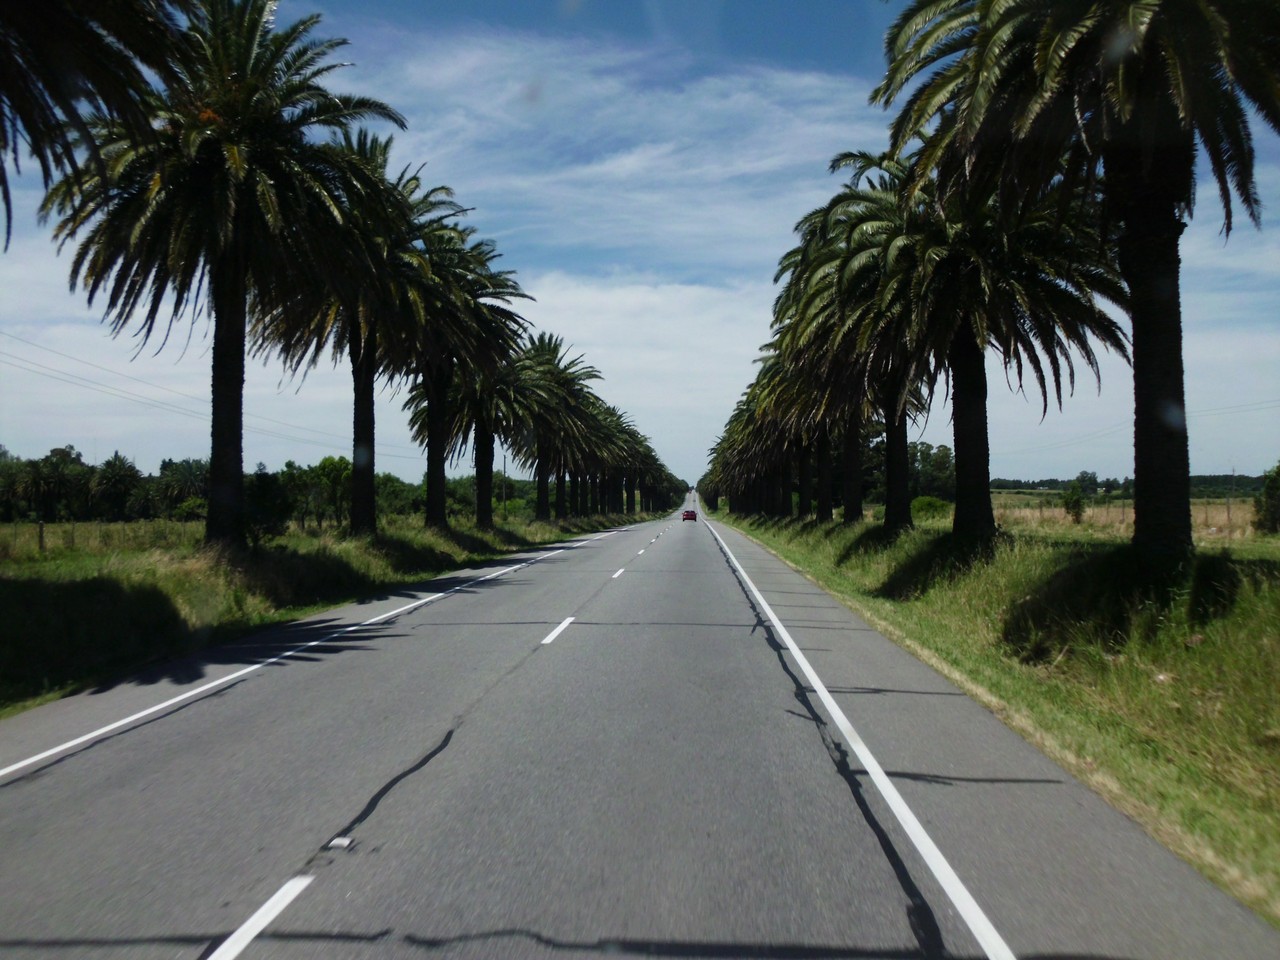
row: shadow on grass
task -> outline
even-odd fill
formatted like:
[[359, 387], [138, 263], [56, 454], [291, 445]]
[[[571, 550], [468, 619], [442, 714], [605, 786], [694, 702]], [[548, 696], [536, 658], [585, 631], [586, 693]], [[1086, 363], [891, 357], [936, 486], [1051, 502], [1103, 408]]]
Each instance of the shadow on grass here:
[[0, 579], [0, 611], [22, 611], [21, 616], [6, 616], [6, 626], [0, 644], [0, 701], [6, 702], [35, 695], [66, 684], [105, 675], [126, 666], [180, 650], [190, 635], [187, 625], [169, 596], [155, 586], [127, 585], [103, 576], [63, 583], [32, 578]]
[[869, 523], [863, 525], [862, 529], [853, 536], [837, 558], [836, 565], [843, 566], [857, 556], [866, 556], [887, 550], [899, 539], [904, 531], [888, 529], [880, 523]]
[[1172, 573], [1145, 568], [1132, 545], [1080, 549], [1070, 562], [1009, 608], [1001, 638], [1023, 662], [1038, 662], [1084, 640], [1115, 650], [1133, 639], [1143, 639], [1175, 605], [1186, 604], [1187, 621], [1196, 627], [1230, 616], [1246, 581], [1259, 588], [1263, 583], [1280, 584], [1280, 563], [1267, 560], [1240, 560], [1226, 553], [1196, 556], [1190, 567]]
[[894, 568], [884, 582], [875, 592], [876, 596], [894, 600], [910, 600], [923, 595], [937, 584], [951, 581], [965, 574], [978, 564], [990, 562], [994, 555], [997, 540], [978, 540], [957, 538], [950, 532], [938, 534], [923, 541], [920, 547]]
[[378, 582], [355, 568], [347, 559], [325, 550], [301, 552], [287, 549], [250, 552], [227, 560], [240, 574], [246, 587], [251, 593], [264, 597], [275, 607], [299, 607], [346, 599], [353, 595], [372, 591], [378, 588]]
[[[377, 536], [372, 545], [373, 551], [382, 556], [397, 574], [408, 575], [443, 570], [456, 564], [455, 556], [447, 552], [409, 538], [384, 533]], [[492, 548], [486, 544], [482, 544], [483, 549], [477, 552], [491, 552]]]

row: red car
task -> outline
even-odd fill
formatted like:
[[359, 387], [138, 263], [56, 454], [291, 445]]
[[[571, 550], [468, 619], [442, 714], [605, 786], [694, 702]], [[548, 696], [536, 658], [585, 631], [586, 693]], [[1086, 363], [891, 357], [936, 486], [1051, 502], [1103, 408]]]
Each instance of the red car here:
[[697, 511], [690, 509], [683, 511], [682, 522], [686, 520], [697, 520]]

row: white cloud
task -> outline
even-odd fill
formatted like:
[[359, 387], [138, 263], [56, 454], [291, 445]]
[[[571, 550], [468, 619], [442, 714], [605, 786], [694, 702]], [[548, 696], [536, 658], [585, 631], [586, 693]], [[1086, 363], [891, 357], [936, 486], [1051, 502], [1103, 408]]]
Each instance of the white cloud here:
[[[461, 33], [416, 32], [362, 10], [357, 15], [326, 14], [320, 35], [352, 38], [344, 54], [360, 65], [331, 75], [332, 88], [380, 96], [407, 115], [410, 129], [395, 136], [398, 164], [426, 164], [425, 179], [452, 186], [482, 235], [497, 238], [503, 261], [538, 300], [519, 309], [540, 328], [561, 335], [606, 375], [597, 391], [632, 417], [673, 471], [692, 482], [705, 470], [706, 453], [751, 378], [758, 346], [768, 339], [776, 260], [793, 243], [793, 223], [836, 189], [825, 168], [837, 151], [883, 147], [887, 117], [866, 105], [867, 81], [855, 77], [745, 65], [701, 73], [676, 49], [484, 29]], [[1212, 184], [1184, 241], [1184, 317], [1193, 469], [1257, 471], [1274, 463], [1280, 448], [1275, 410], [1196, 413], [1276, 399], [1280, 299], [1280, 241], [1271, 227], [1259, 234], [1242, 219], [1224, 247]], [[14, 243], [0, 258], [0, 330], [196, 397], [207, 394], [209, 364], [200, 327], [182, 359], [176, 341], [158, 357], [130, 361], [132, 342], [110, 339], [81, 295], [67, 292], [68, 258], [55, 259], [48, 229], [33, 226], [39, 183], [25, 174], [18, 190]], [[68, 442], [101, 459], [117, 448], [151, 471], [163, 456], [207, 456], [207, 423], [4, 366], [0, 371], [0, 443], [27, 457]], [[1101, 399], [1088, 380], [1041, 424], [1039, 400], [1007, 395], [998, 371], [991, 376], [993, 475], [1035, 478], [1093, 470], [1118, 477], [1131, 472], [1131, 385], [1124, 364], [1106, 361]], [[350, 376], [326, 364], [301, 383], [280, 383], [279, 367], [251, 363], [246, 391], [247, 425], [294, 439], [247, 433], [245, 465], [349, 453]], [[379, 410], [379, 467], [416, 480], [423, 471], [397, 399], [382, 398]], [[177, 404], [185, 400], [0, 338], [0, 349]], [[1269, 142], [1260, 151], [1259, 186], [1269, 211], [1280, 196], [1280, 167]], [[946, 410], [933, 414], [925, 440], [950, 443]]]

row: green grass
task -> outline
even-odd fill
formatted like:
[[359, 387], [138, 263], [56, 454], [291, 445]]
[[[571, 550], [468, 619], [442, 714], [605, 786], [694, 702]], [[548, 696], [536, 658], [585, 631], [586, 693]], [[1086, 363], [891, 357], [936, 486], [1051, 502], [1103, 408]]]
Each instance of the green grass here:
[[1160, 840], [1274, 924], [1280, 927], [1280, 539], [1251, 537], [1223, 548], [1201, 546], [1194, 569], [1174, 582], [1153, 586], [1136, 574], [1139, 568], [1123, 540], [1065, 526], [1038, 532], [1029, 526], [1002, 537], [993, 549], [976, 553], [956, 548], [943, 520], [888, 542], [876, 526], [747, 520], [721, 514], [718, 518], [734, 524], [838, 595], [880, 629], [953, 678], [1029, 739], [1136, 819]]
[[419, 583], [446, 571], [637, 518], [601, 517], [556, 523], [511, 522], [487, 533], [461, 522], [444, 531], [425, 529], [420, 519], [402, 518], [385, 521], [377, 539], [344, 537], [337, 531], [294, 532], [260, 550], [229, 557], [201, 546], [202, 526], [161, 521], [117, 524], [46, 525], [42, 552], [36, 524], [0, 527], [0, 675], [0, 717], [97, 684], [146, 663], [183, 654], [277, 623], [393, 588]]

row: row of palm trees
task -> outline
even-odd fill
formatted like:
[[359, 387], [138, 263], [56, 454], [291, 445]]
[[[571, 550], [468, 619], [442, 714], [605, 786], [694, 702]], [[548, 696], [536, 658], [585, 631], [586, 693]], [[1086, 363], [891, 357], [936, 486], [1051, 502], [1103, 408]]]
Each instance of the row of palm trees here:
[[443, 490], [445, 460], [469, 449], [474, 453], [478, 526], [492, 526], [494, 452], [498, 442], [512, 452], [518, 465], [533, 472], [536, 482], [535, 518], [543, 520], [563, 518], [598, 513], [633, 513], [651, 510], [673, 507], [682, 497], [686, 486], [665, 467], [649, 441], [622, 411], [601, 399], [589, 385], [601, 375], [580, 356], [572, 356], [561, 338], [544, 332], [527, 335], [511, 361], [471, 372], [457, 367], [451, 380], [421, 379], [412, 389], [405, 404], [413, 434], [428, 450], [428, 518], [441, 514], [445, 505], [431, 503], [431, 490]]
[[[911, 524], [905, 479], [907, 421], [925, 412], [940, 383], [952, 400], [956, 473], [955, 535], [988, 541], [996, 531], [989, 493], [985, 355], [994, 350], [1011, 384], [1021, 389], [1029, 371], [1046, 405], [1073, 385], [1076, 358], [1098, 375], [1095, 344], [1130, 357], [1134, 374], [1135, 546], [1148, 562], [1177, 565], [1192, 552], [1188, 453], [1182, 364], [1178, 241], [1193, 203], [1198, 141], [1217, 185], [1230, 230], [1233, 197], [1259, 222], [1248, 109], [1280, 131], [1280, 5], [1239, 0], [911, 0], [886, 35], [887, 73], [871, 100], [888, 106], [903, 98], [885, 154], [850, 153], [831, 165], [852, 175], [830, 202], [799, 221], [799, 243], [781, 259], [773, 331], [758, 376], [736, 408], [713, 452], [708, 482], [756, 506], [778, 500], [762, 490], [793, 477], [793, 464], [811, 449], [829, 459], [833, 436], [855, 458], [864, 421], [876, 419], [886, 434], [886, 526], [895, 531]], [[861, 515], [859, 494], [846, 490], [846, 519]], [[1125, 335], [1107, 307], [1128, 314], [1132, 333]]]
[[[329, 354], [351, 365], [354, 397], [351, 525], [354, 533], [375, 532], [374, 395], [379, 379], [410, 383], [415, 432], [428, 449], [428, 523], [446, 523], [444, 465], [470, 439], [480, 471], [492, 476], [492, 443], [496, 436], [540, 474], [622, 477], [646, 484], [667, 474], [648, 443], [619, 412], [569, 384], [578, 375], [555, 338], [533, 338], [511, 303], [525, 296], [510, 272], [497, 269], [493, 242], [476, 239], [447, 187], [427, 187], [419, 169], [390, 170], [391, 141], [360, 126], [373, 121], [404, 128], [402, 115], [379, 100], [330, 92], [324, 84], [343, 41], [314, 39], [318, 15], [277, 26], [273, 0], [61, 0], [53, 5], [85, 35], [59, 50], [38, 21], [5, 5], [0, 26], [7, 47], [22, 52], [23, 83], [0, 73], [0, 147], [18, 160], [18, 140], [27, 141], [49, 188], [42, 209], [60, 244], [76, 243], [70, 275], [92, 302], [101, 296], [114, 334], [135, 325], [142, 340], [169, 336], [178, 320], [208, 316], [212, 324], [212, 416], [206, 541], [235, 547], [245, 543], [241, 409], [246, 353], [278, 354], [295, 374]], [[106, 80], [81, 62], [84, 37], [131, 54], [131, 69]], [[509, 406], [496, 412], [491, 404], [505, 388]], [[155, 72], [156, 84], [146, 83], [142, 67]]]

